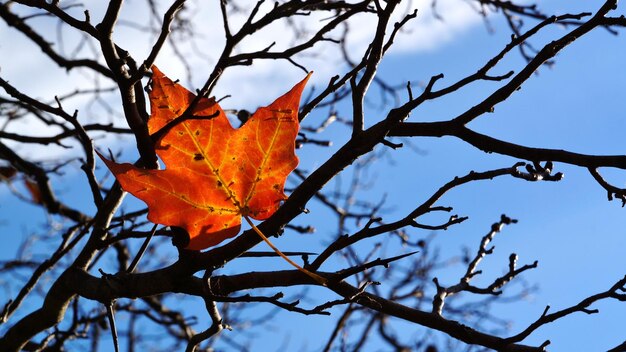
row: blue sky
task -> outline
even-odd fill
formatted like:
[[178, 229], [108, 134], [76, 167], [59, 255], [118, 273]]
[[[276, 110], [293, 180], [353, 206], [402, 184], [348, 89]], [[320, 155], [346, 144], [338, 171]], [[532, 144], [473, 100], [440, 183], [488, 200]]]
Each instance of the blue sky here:
[[[482, 282], [488, 282], [506, 269], [508, 255], [513, 251], [519, 255], [519, 266], [539, 260], [539, 267], [523, 274], [523, 280], [539, 289], [524, 301], [494, 306], [494, 313], [511, 322], [511, 334], [517, 333], [539, 316], [547, 304], [556, 310], [567, 307], [590, 295], [607, 289], [625, 274], [626, 232], [621, 225], [626, 211], [616, 202], [608, 202], [604, 191], [585, 170], [556, 163], [555, 169], [565, 174], [564, 180], [557, 183], [531, 183], [509, 177], [472, 184], [453, 190], [439, 201], [438, 205], [453, 206], [456, 214], [471, 217], [468, 221], [437, 234], [435, 240], [443, 256], [460, 256], [463, 245], [475, 250], [481, 238], [502, 213], [519, 220], [518, 224], [507, 227], [494, 241], [495, 253], [484, 261]], [[470, 124], [470, 128], [505, 140], [530, 146], [568, 149], [580, 153], [623, 154], [626, 147], [623, 132], [626, 128], [626, 46], [622, 35], [615, 36], [602, 29], [598, 29], [559, 53], [553, 68], [544, 67], [524, 84], [521, 90], [495, 108], [495, 113], [483, 116]], [[441, 87], [474, 72], [509, 41], [510, 32], [496, 15], [491, 18], [495, 32], [490, 34], [480, 20], [471, 17], [467, 9], [444, 23], [455, 28], [444, 32], [425, 15], [423, 32], [409, 34], [383, 62], [379, 71], [393, 83], [402, 84], [408, 80], [416, 85], [439, 73], [445, 73]], [[388, 206], [383, 214], [385, 222], [400, 218], [454, 176], [512, 165], [516, 159], [481, 152], [462, 142], [451, 138], [412, 140], [423, 153], [416, 153], [409, 148], [387, 152], [387, 157], [371, 167], [372, 188], [362, 195], [377, 201], [385, 194]], [[550, 351], [603, 350], [616, 346], [625, 339], [620, 322], [626, 311], [624, 304], [608, 301], [590, 307], [601, 309], [600, 314], [588, 316], [579, 312], [542, 328], [523, 342], [531, 345], [551, 339]], [[221, 94], [238, 93], [224, 105], [252, 107], [267, 103], [298, 80], [302, 73], [282, 61], [259, 65], [258, 73], [244, 69], [224, 77]], [[0, 186], [0, 228], [7, 238], [0, 251], [0, 260], [13, 258], [22, 239], [47, 225], [42, 211], [13, 197], [4, 186]], [[449, 119], [470, 107], [498, 87], [496, 82], [476, 84], [439, 101], [425, 104], [411, 115], [411, 121], [432, 121]], [[273, 242], [283, 250], [303, 250], [317, 251], [335, 235], [334, 228], [319, 222], [330, 214], [312, 201], [311, 214], [299, 217], [294, 223], [316, 225], [317, 234], [305, 237], [290, 233]], [[327, 317], [303, 317], [293, 313], [280, 313], [290, 327], [281, 336], [290, 336], [289, 347], [316, 351], [323, 345], [317, 333], [332, 328]], [[347, 136], [348, 130], [337, 123], [319, 138], [335, 140], [333, 148], [306, 147], [299, 151], [302, 167], [310, 170], [325, 161]], [[59, 184], [61, 198], [77, 207], [87, 207], [84, 195], [87, 188], [78, 172], [53, 181]], [[545, 1], [541, 6], [571, 12], [597, 9], [599, 1], [571, 4], [566, 1]], [[307, 67], [315, 71], [313, 84], [319, 86], [334, 74], [334, 66], [325, 67], [312, 60]], [[437, 274], [443, 284], [454, 284], [465, 268], [458, 264]], [[522, 60], [518, 53], [513, 53], [491, 73], [504, 73], [511, 69], [519, 70]], [[11, 82], [38, 95], [48, 96], [46, 85], [28, 87], [26, 78], [16, 74]], [[538, 47], [566, 32], [562, 29], [548, 29], [533, 42]], [[373, 106], [368, 110], [366, 123], [371, 124], [382, 118], [389, 107]], [[166, 54], [156, 62], [165, 70], [183, 72]], [[229, 271], [253, 270], [259, 264], [243, 258]], [[263, 345], [279, 348], [285, 340], [268, 331]], [[607, 174], [616, 186], [625, 186], [624, 173], [612, 172]], [[0, 54], [2, 75], [17, 63]], [[121, 149], [124, 142], [97, 139], [99, 149], [110, 143]], [[411, 335], [423, 330], [402, 323], [402, 332]], [[315, 124], [324, 117], [322, 112], [309, 117], [305, 124]], [[322, 289], [312, 288], [308, 297], [326, 297]], [[5, 43], [7, 29], [0, 26], [0, 44]], [[420, 238], [429, 233], [411, 230], [410, 235]], [[262, 263], [280, 268], [288, 268], [285, 263]], [[207, 68], [199, 67], [198, 85]], [[399, 254], [401, 248], [389, 248], [389, 255]], [[346, 264], [337, 260], [328, 267], [341, 267]], [[344, 105], [339, 113], [348, 116], [350, 110]], [[346, 184], [351, 171], [347, 170], [341, 179]], [[515, 294], [520, 287], [513, 285], [507, 294]], [[27, 313], [33, 305], [21, 308], [19, 314]], [[43, 80], [53, 85], [57, 78], [49, 77]], [[455, 8], [449, 0], [442, 10]], [[23, 151], [52, 157], [40, 151]], [[354, 49], [363, 45], [356, 37]], [[129, 207], [138, 205], [128, 198]]]

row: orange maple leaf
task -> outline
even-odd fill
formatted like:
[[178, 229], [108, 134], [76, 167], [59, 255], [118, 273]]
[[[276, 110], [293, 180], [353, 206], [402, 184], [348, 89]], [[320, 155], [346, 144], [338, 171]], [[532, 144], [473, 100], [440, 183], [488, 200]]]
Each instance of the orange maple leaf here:
[[265, 220], [274, 213], [285, 199], [284, 186], [287, 175], [299, 164], [295, 152], [295, 141], [299, 127], [298, 112], [300, 97], [310, 74], [287, 93], [266, 107], [259, 108], [241, 128], [235, 129], [231, 126], [223, 110], [213, 99], [201, 98], [193, 110], [193, 118], [188, 117], [178, 123], [172, 121], [180, 117], [195, 98], [194, 94], [165, 76], [153, 66], [153, 88], [150, 94], [151, 116], [148, 122], [149, 132], [153, 135], [164, 128], [168, 131], [155, 144], [157, 153], [166, 166], [165, 170], [149, 170], [137, 168], [130, 164], [118, 164], [103, 158], [104, 162], [116, 177], [123, 189], [148, 204], [148, 219], [154, 223], [185, 228], [191, 238], [187, 249], [199, 250], [212, 246], [238, 234], [242, 216], [248, 216], [258, 220]]

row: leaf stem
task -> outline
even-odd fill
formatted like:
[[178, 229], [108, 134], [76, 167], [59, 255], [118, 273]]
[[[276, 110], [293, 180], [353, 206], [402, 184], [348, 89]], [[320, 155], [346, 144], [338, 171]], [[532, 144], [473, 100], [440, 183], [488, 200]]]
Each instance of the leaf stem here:
[[286, 261], [296, 268], [301, 272], [307, 275], [320, 284], [324, 286], [328, 286], [327, 285], [328, 280], [314, 273], [307, 270], [300, 266], [289, 258], [284, 254], [276, 247], [272, 244], [270, 240], [254, 225], [248, 216], [244, 215], [243, 217], [257, 234], [261, 237], [261, 239], [265, 242], [281, 257]]

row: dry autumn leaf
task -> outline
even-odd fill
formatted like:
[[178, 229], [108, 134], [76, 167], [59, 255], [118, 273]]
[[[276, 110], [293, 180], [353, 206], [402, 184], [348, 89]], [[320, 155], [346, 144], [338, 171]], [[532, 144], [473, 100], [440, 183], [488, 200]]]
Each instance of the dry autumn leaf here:
[[34, 181], [27, 178], [24, 181], [26, 188], [30, 194], [31, 195], [31, 199], [34, 203], [38, 204], [42, 204], [43, 203], [41, 191], [36, 181]]
[[[24, 185], [30, 194], [32, 202], [38, 204], [42, 204], [43, 202], [41, 192], [38, 185], [36, 181], [32, 180], [27, 177], [23, 178]], [[16, 169], [10, 166], [0, 166], [0, 181], [10, 182], [16, 177], [18, 173]]]
[[16, 169], [10, 166], [0, 166], [0, 180], [9, 180], [14, 177], [17, 173]]
[[194, 117], [172, 125], [172, 121], [180, 117], [194, 99], [195, 95], [163, 75], [157, 68], [153, 67], [153, 88], [150, 93], [151, 115], [148, 124], [150, 133], [154, 134], [168, 125], [167, 131], [156, 143], [157, 153], [166, 166], [165, 170], [149, 170], [137, 168], [130, 164], [119, 164], [102, 158], [125, 190], [148, 204], [148, 220], [165, 225], [182, 227], [189, 233], [190, 239], [187, 249], [199, 250], [215, 245], [228, 238], [235, 236], [240, 230], [242, 216], [248, 216], [258, 220], [266, 219], [274, 213], [285, 199], [284, 184], [287, 176], [297, 166], [298, 160], [295, 154], [295, 140], [299, 129], [298, 112], [300, 98], [309, 75], [288, 92], [266, 107], [259, 108], [239, 130], [232, 127], [220, 106], [211, 99], [201, 98], [192, 113]]

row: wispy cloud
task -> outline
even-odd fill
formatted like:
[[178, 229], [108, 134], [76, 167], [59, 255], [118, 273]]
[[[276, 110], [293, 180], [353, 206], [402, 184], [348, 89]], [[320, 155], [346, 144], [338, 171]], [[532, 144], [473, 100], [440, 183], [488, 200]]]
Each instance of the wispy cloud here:
[[[51, 103], [56, 95], [61, 95], [94, 86], [94, 76], [77, 70], [67, 73], [46, 57], [24, 36], [2, 23], [0, 27], [0, 75], [25, 93]], [[170, 77], [182, 79], [183, 83], [191, 89], [201, 86], [221, 52], [224, 41], [222, 21], [217, 2], [197, 2], [184, 14], [192, 19], [195, 41], [181, 36], [174, 37], [176, 49], [185, 57], [193, 72], [191, 82], [187, 81], [185, 68], [177, 56], [172, 45], [167, 44], [156, 62]], [[457, 34], [481, 22], [480, 16], [464, 2], [456, 0], [438, 0], [437, 12], [443, 16], [442, 20], [436, 18], [431, 8], [431, 0], [412, 1], [397, 14], [393, 21], [399, 21], [406, 14], [418, 9], [417, 18], [408, 23], [397, 37], [391, 55], [407, 55], [412, 53], [438, 50], [454, 40]], [[253, 109], [257, 106], [266, 104], [304, 76], [304, 72], [285, 61], [258, 60], [250, 67], [229, 68], [223, 75], [214, 93], [218, 97], [231, 95], [224, 103], [224, 107]], [[156, 33], [149, 31], [145, 11], [138, 8], [142, 3], [133, 2], [127, 4], [122, 14], [121, 22], [114, 34], [115, 40], [139, 61], [147, 56]], [[311, 84], [323, 85], [339, 71], [346, 70], [337, 50], [331, 45], [324, 43], [314, 48], [315, 55], [303, 54], [296, 60], [315, 73]], [[238, 51], [243, 52], [258, 50], [275, 42], [274, 50], [288, 47], [298, 40], [286, 23], [280, 22], [254, 34], [253, 38], [244, 41]], [[356, 61], [360, 59], [371, 40], [375, 27], [374, 15], [357, 15], [349, 24], [348, 51]], [[103, 105], [93, 104], [88, 107], [88, 99], [78, 97], [67, 101], [64, 106], [68, 111], [79, 110], [79, 120], [85, 123], [103, 119], [123, 125], [123, 119], [105, 110]], [[8, 124], [7, 131], [37, 136], [46, 136], [61, 131], [53, 129], [43, 123], [30, 120]], [[47, 146], [43, 147], [21, 145], [20, 152], [40, 160], [48, 159], [80, 151]], [[306, 33], [324, 25], [328, 18], [298, 17], [296, 25]], [[37, 20], [32, 22], [51, 41], [58, 40], [56, 22]], [[81, 38], [68, 32], [63, 32], [64, 47], [56, 43], [54, 49], [71, 52]], [[99, 20], [103, 12], [102, 6], [89, 5], [93, 21]], [[248, 14], [233, 17], [230, 24], [232, 29], [237, 30]], [[115, 107], [119, 105], [119, 97], [115, 94], [104, 96], [103, 101]], [[83, 46], [78, 55], [88, 57], [92, 52], [89, 46]], [[145, 27], [128, 26], [128, 22], [147, 22]], [[101, 78], [96, 81], [101, 86], [109, 86], [113, 83]], [[340, 28], [329, 35], [338, 37], [344, 29]], [[82, 12], [74, 9], [76, 17]], [[260, 14], [268, 9], [262, 8]]]

